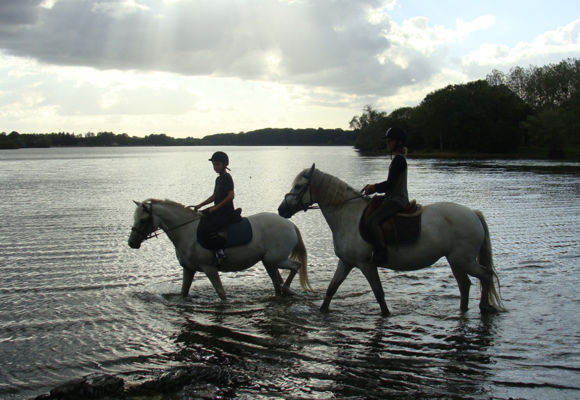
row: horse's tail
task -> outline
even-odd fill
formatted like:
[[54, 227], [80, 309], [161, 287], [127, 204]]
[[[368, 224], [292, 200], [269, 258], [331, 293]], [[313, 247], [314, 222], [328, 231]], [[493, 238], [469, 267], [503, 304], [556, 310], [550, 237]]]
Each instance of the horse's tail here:
[[502, 304], [500, 293], [500, 282], [494, 266], [490, 235], [488, 226], [482, 212], [478, 210], [473, 210], [479, 219], [484, 229], [485, 238], [478, 255], [477, 260], [479, 264], [487, 268], [491, 273], [491, 281], [488, 287], [488, 298], [491, 306], [499, 311], [506, 311]]
[[307, 251], [303, 242], [301, 234], [297, 226], [294, 223], [293, 225], [298, 238], [297, 242], [295, 246], [290, 255], [291, 260], [299, 262], [302, 265], [299, 269], [299, 274], [300, 284], [303, 290], [309, 291], [313, 291], [308, 278], [307, 263]]

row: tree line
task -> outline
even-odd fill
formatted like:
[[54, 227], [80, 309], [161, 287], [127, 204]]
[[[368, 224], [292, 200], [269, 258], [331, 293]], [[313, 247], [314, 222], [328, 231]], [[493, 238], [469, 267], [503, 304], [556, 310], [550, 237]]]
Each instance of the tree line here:
[[0, 149], [11, 149], [37, 147], [100, 146], [223, 146], [229, 145], [244, 146], [276, 145], [283, 146], [312, 145], [354, 145], [357, 133], [340, 129], [293, 129], [289, 128], [281, 129], [268, 128], [249, 132], [216, 134], [206, 136], [200, 139], [191, 137], [183, 138], [173, 138], [164, 134], [152, 134], [142, 137], [130, 136], [126, 133], [120, 134], [109, 132], [78, 134], [64, 132], [44, 134], [21, 134], [15, 131], [8, 134], [4, 132], [0, 134]]
[[506, 73], [494, 70], [484, 79], [457, 85], [451, 85], [428, 94], [418, 106], [398, 108], [389, 114], [375, 109], [370, 105], [365, 107], [362, 115], [353, 117], [349, 126], [359, 134], [354, 146], [362, 152], [381, 152], [386, 150], [385, 131], [391, 126], [398, 126], [408, 131], [408, 148], [429, 153], [468, 153], [509, 154], [555, 158], [580, 159], [580, 59], [566, 59], [557, 64], [552, 64], [541, 67], [531, 66], [526, 69], [517, 66]]
[[143, 137], [138, 137], [108, 132], [77, 134], [64, 132], [45, 134], [0, 133], [0, 148], [68, 146], [169, 146], [280, 145], [284, 146], [303, 145], [354, 145], [361, 153], [379, 153], [387, 151], [384, 137], [387, 127], [398, 126], [408, 131], [408, 147], [413, 151], [434, 155], [448, 153], [479, 153], [497, 155], [580, 159], [580, 59], [566, 59], [557, 64], [551, 64], [541, 67], [532, 66], [528, 68], [514, 67], [507, 74], [494, 69], [484, 80], [449, 86], [430, 93], [415, 107], [402, 107], [388, 114], [367, 105], [360, 116], [354, 116], [349, 125], [352, 130], [332, 129], [264, 129], [248, 132], [215, 134], [200, 138], [173, 138], [163, 134], [153, 134]]

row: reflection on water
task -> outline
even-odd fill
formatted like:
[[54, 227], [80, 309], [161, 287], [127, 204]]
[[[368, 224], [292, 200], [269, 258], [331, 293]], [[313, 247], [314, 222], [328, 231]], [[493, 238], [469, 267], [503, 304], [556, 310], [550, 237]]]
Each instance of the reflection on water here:
[[[207, 160], [214, 148], [113, 148], [109, 149], [49, 149], [0, 152], [1, 215], [0, 234], [0, 398], [25, 398], [37, 395], [66, 380], [92, 373], [115, 373], [135, 382], [178, 365], [217, 366], [231, 375], [209, 391], [226, 398], [571, 398], [580, 397], [580, 323], [576, 317], [579, 301], [580, 179], [577, 174], [559, 174], [562, 164], [532, 161], [472, 162], [467, 161], [409, 160], [409, 193], [421, 203], [452, 200], [483, 211], [490, 227], [495, 259], [508, 312], [483, 319], [475, 306], [465, 314], [459, 313], [459, 296], [456, 283], [444, 259], [429, 269], [409, 273], [379, 272], [393, 316], [383, 319], [365, 278], [355, 269], [334, 297], [329, 315], [317, 312], [337, 262], [333, 253], [330, 231], [318, 210], [297, 214], [293, 219], [301, 231], [309, 253], [309, 272], [315, 293], [300, 292], [293, 298], [275, 298], [269, 278], [261, 266], [221, 276], [229, 301], [221, 302], [205, 276], [196, 276], [189, 299], [179, 297], [181, 275], [172, 244], [164, 237], [146, 242], [138, 252], [126, 246], [133, 210], [132, 199], [167, 198], [186, 204], [196, 204], [211, 193], [215, 176]], [[384, 179], [389, 157], [360, 157], [350, 148], [289, 148], [249, 147], [227, 149], [236, 186], [236, 204], [247, 214], [275, 210], [298, 172], [315, 162], [318, 168], [337, 176], [357, 188]], [[478, 304], [478, 285], [473, 285], [471, 304]], [[182, 398], [199, 390], [183, 387]]]

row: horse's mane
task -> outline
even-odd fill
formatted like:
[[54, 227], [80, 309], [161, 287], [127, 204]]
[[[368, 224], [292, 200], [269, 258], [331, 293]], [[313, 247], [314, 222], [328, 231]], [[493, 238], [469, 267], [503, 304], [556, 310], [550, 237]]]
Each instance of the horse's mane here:
[[193, 217], [197, 216], [201, 217], [201, 213], [200, 213], [192, 208], [187, 207], [184, 205], [178, 202], [171, 200], [167, 199], [163, 200], [157, 199], [150, 199], [145, 202], [151, 202], [152, 204], [156, 204], [172, 206], [174, 207], [181, 208], [191, 213]]
[[316, 169], [314, 175], [319, 182], [318, 188], [319, 192], [325, 196], [324, 201], [329, 204], [343, 204], [346, 200], [350, 200], [361, 197], [361, 193], [342, 180], [332, 175]]

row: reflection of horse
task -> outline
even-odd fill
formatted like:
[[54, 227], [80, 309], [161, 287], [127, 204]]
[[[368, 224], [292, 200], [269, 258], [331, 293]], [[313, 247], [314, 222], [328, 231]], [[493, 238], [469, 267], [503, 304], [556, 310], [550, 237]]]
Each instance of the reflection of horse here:
[[[298, 228], [292, 223], [273, 213], [261, 213], [248, 217], [253, 233], [251, 241], [244, 245], [227, 249], [227, 258], [218, 265], [213, 251], [203, 248], [197, 241], [197, 230], [201, 214], [182, 205], [168, 200], [148, 200], [142, 203], [134, 202], [138, 205], [134, 215], [134, 223], [129, 240], [129, 246], [136, 249], [158, 229], [163, 229], [175, 246], [177, 257], [183, 269], [182, 295], [187, 297], [196, 271], [202, 271], [207, 275], [220, 298], [225, 299], [225, 293], [218, 272], [240, 271], [249, 268], [261, 260], [274, 284], [276, 294], [290, 293], [289, 287], [297, 271], [299, 272], [301, 286], [305, 289], [309, 288], [307, 272], [307, 254]], [[283, 283], [278, 268], [291, 270], [288, 278]]]
[[278, 211], [280, 215], [289, 218], [300, 210], [305, 210], [314, 203], [318, 204], [332, 232], [335, 252], [339, 259], [338, 265], [333, 278], [328, 287], [321, 311], [326, 312], [333, 296], [353, 267], [357, 266], [366, 277], [380, 306], [383, 315], [389, 315], [377, 269], [380, 266], [399, 271], [417, 270], [429, 266], [442, 257], [446, 257], [458, 284], [461, 298], [460, 307], [462, 311], [467, 310], [471, 283], [468, 275], [477, 277], [482, 283], [480, 305], [481, 312], [489, 312], [502, 309], [499, 293], [496, 289], [496, 280], [499, 289], [499, 281], [493, 267], [491, 246], [488, 228], [482, 213], [457, 204], [448, 202], [431, 204], [423, 207], [420, 237], [414, 244], [389, 246], [389, 265], [376, 265], [371, 261], [372, 247], [361, 237], [358, 227], [362, 212], [368, 203], [368, 199], [361, 197], [359, 192], [335, 177], [317, 170], [313, 163], [312, 168], [302, 171], [295, 179], [291, 190], [280, 205]]

